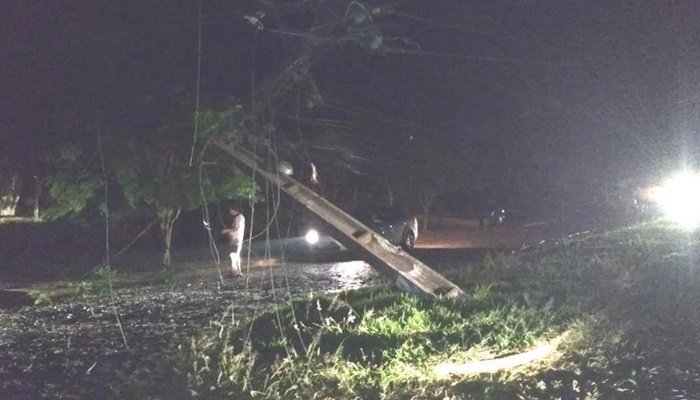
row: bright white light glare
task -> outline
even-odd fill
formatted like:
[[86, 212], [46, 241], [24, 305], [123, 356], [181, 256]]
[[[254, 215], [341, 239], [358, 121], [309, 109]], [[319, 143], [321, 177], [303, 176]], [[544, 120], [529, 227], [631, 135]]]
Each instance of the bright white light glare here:
[[700, 225], [700, 174], [686, 171], [678, 174], [667, 180], [663, 185], [658, 187], [653, 190], [653, 198], [660, 206], [667, 218], [672, 221], [687, 229], [694, 229]]
[[328, 288], [327, 292], [335, 293], [365, 287], [368, 277], [372, 275], [373, 271], [369, 265], [363, 261], [348, 261], [346, 262], [340, 262], [332, 265], [328, 271], [328, 274], [334, 278], [340, 285], [333, 289]]
[[307, 243], [312, 245], [317, 243], [320, 239], [320, 236], [317, 230], [311, 229], [306, 233], [305, 238], [305, 239]]

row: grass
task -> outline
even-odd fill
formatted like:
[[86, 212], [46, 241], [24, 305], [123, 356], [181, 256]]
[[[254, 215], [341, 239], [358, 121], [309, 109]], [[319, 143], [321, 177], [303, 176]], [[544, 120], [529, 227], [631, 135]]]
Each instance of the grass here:
[[[310, 297], [266, 311], [244, 325], [223, 323], [195, 338], [185, 356], [191, 392], [201, 398], [325, 399], [330, 398], [357, 399], [483, 399], [616, 398], [628, 399], [681, 397], [700, 392], [700, 338], [697, 327], [700, 322], [700, 276], [696, 277], [697, 237], [658, 223], [581, 238], [568, 239], [511, 257], [490, 257], [474, 269], [511, 277], [486, 284], [473, 284], [474, 276], [455, 271], [450, 274], [471, 295], [468, 299], [456, 302], [440, 298], [419, 299], [388, 288], [368, 288], [332, 296]], [[487, 374], [441, 376], [435, 367], [443, 363], [461, 363], [504, 357], [531, 349], [564, 332], [568, 333], [555, 352], [536, 362]]]
[[113, 289], [119, 289], [145, 287], [164, 284], [170, 286], [182, 283], [189, 283], [199, 280], [211, 280], [219, 278], [217, 270], [211, 267], [211, 261], [202, 253], [201, 249], [177, 251], [178, 260], [166, 268], [161, 263], [162, 255], [158, 252], [128, 254], [113, 261], [111, 266], [107, 267], [100, 263], [91, 270], [81, 271], [63, 279], [53, 279], [28, 285], [28, 292], [41, 304], [47, 304], [76, 297], [94, 296], [101, 297], [109, 295], [110, 280]]
[[[307, 398], [376, 399], [613, 399], [690, 398], [700, 392], [700, 271], [697, 266], [699, 235], [684, 233], [659, 222], [605, 233], [559, 240], [513, 255], [496, 254], [475, 265], [456, 265], [445, 273], [470, 295], [467, 300], [455, 302], [440, 298], [417, 299], [387, 287], [366, 288], [336, 295], [302, 298], [262, 312], [250, 321], [218, 321], [175, 353], [160, 379], [133, 376], [134, 397], [151, 387], [169, 386], [167, 379], [187, 381], [191, 393], [181, 393], [183, 397], [273, 399]], [[136, 268], [140, 265], [157, 265], [156, 253], [152, 262], [137, 263], [127, 257], [116, 262], [115, 269], [93, 273], [82, 280], [35, 286], [31, 294], [38, 304], [48, 304], [60, 296], [99, 295], [108, 278], [116, 288], [144, 284], [171, 284], [216, 274], [184, 261], [167, 270]], [[442, 375], [435, 368], [446, 363], [460, 364], [510, 356], [536, 348], [563, 333], [567, 334], [556, 351], [534, 362], [489, 373]]]
[[[194, 385], [201, 394], [213, 395], [208, 389], [213, 387], [224, 397], [229, 393], [246, 394], [252, 399], [258, 392], [269, 398], [299, 397], [304, 398], [402, 398], [440, 381], [434, 370], [436, 366], [444, 362], [473, 360], [485, 356], [496, 357], [532, 347], [537, 340], [559, 334], [572, 322], [571, 316], [552, 310], [552, 302], [532, 303], [515, 288], [505, 285], [486, 287], [480, 286], [473, 288], [481, 296], [459, 302], [438, 298], [417, 299], [389, 288], [365, 289], [346, 293], [333, 297], [320, 296], [264, 313], [251, 324], [241, 329], [225, 326], [220, 340], [204, 337], [193, 343], [194, 367], [192, 374]], [[444, 392], [449, 386], [444, 383], [440, 391]]]

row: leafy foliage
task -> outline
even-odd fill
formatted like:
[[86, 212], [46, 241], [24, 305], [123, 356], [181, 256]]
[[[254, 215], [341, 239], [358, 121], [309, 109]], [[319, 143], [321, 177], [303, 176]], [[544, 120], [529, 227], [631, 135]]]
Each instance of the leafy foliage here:
[[240, 104], [223, 110], [215, 109], [209, 109], [200, 111], [198, 115], [196, 115], [199, 126], [199, 134], [200, 138], [207, 140], [223, 130], [242, 110]]
[[199, 117], [200, 130], [194, 145], [195, 158], [191, 166], [188, 160], [191, 148], [192, 119], [171, 122], [154, 131], [139, 131], [119, 133], [111, 138], [110, 145], [114, 155], [110, 159], [110, 165], [128, 203], [133, 207], [143, 204], [159, 208], [191, 210], [201, 206], [201, 193], [207, 203], [238, 198], [247, 198], [258, 199], [260, 192], [250, 178], [233, 168], [224, 156], [211, 148], [203, 155], [207, 157], [204, 173], [200, 176], [199, 163], [205, 161], [198, 159], [208, 139], [218, 132], [240, 111], [235, 107], [224, 110], [208, 110], [200, 112]]
[[49, 293], [43, 290], [30, 290], [28, 294], [33, 300], [35, 306], [39, 306], [48, 305], [52, 303], [51, 297]]
[[110, 293], [114, 281], [117, 276], [118, 271], [108, 266], [102, 266], [94, 272], [94, 280], [89, 280], [81, 281], [75, 284], [75, 294], [82, 296], [94, 295], [99, 296], [105, 296]]
[[46, 156], [44, 160], [54, 166], [55, 172], [48, 179], [49, 193], [53, 201], [50, 207], [46, 210], [44, 217], [48, 219], [55, 219], [63, 217], [72, 217], [82, 212], [94, 198], [103, 185], [103, 181], [88, 169], [89, 165], [84, 164], [85, 160], [82, 147], [75, 144], [68, 143], [61, 148], [55, 157]]
[[117, 192], [124, 199], [117, 199], [116, 203], [124, 203], [132, 209], [144, 206], [150, 208], [159, 221], [164, 245], [164, 264], [170, 264], [170, 243], [174, 225], [181, 211], [190, 211], [202, 206], [203, 202], [209, 204], [231, 199], [262, 200], [261, 191], [251, 178], [237, 170], [223, 153], [207, 146], [208, 141], [225, 127], [240, 111], [240, 107], [201, 111], [197, 118], [201, 129], [192, 143], [193, 121], [185, 105], [176, 103], [163, 106], [167, 110], [161, 120], [149, 127], [144, 126], [127, 130], [113, 129], [103, 136], [103, 156], [105, 163], [105, 171], [95, 162], [96, 156], [87, 159], [79, 146], [65, 145], [56, 156], [46, 160], [56, 169], [49, 179], [49, 192], [54, 202], [47, 212], [47, 217], [54, 218], [77, 215], [93, 205], [105, 213], [105, 199], [100, 200], [106, 178], [108, 186], [121, 189], [110, 191], [113, 198]]

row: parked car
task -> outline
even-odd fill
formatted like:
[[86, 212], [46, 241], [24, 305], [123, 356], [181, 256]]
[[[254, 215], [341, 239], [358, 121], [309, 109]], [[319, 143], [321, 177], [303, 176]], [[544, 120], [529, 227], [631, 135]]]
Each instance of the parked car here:
[[[418, 237], [418, 222], [416, 218], [405, 213], [395, 208], [387, 208], [389, 209], [369, 210], [364, 210], [350, 214], [386, 239], [392, 244], [400, 247], [407, 251], [412, 250]], [[319, 223], [307, 223], [304, 227], [304, 236], [307, 242], [311, 245], [318, 243], [323, 233]]]

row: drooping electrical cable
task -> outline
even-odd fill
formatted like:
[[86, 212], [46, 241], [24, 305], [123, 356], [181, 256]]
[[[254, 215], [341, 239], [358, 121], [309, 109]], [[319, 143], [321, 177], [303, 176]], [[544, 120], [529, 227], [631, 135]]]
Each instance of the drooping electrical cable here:
[[[276, 316], [281, 337], [285, 337], [284, 328], [279, 310], [276, 291], [275, 288], [275, 283], [273, 266], [270, 263], [269, 267], [270, 287], [270, 291], [272, 295], [273, 302], [275, 305]], [[272, 254], [270, 243], [270, 229], [266, 229], [266, 246], [265, 255], [270, 258]], [[277, 219], [276, 213], [271, 216], [269, 207], [266, 207], [266, 211], [267, 221], [270, 222]], [[267, 171], [272, 171], [272, 161], [271, 157], [267, 157]], [[270, 189], [271, 183], [266, 180], [266, 194], [270, 195], [271, 193]], [[279, 196], [274, 197], [275, 201], [279, 201]], [[270, 155], [269, 147], [268, 149], [268, 155]]]
[[195, 104], [195, 123], [190, 155], [188, 166], [192, 167], [195, 149], [196, 141], [198, 134], [199, 111], [200, 99], [201, 70], [202, 48], [202, 0], [199, 0], [198, 11], [198, 46], [197, 69]]
[[[202, 203], [202, 217], [203, 225], [207, 233], [208, 244], [210, 253], [217, 267], [220, 282], [223, 283], [223, 277], [220, 266], [221, 264], [221, 258], [212, 233], [211, 220], [210, 222], [208, 203], [204, 190], [203, 179], [204, 155], [211, 140], [211, 137], [203, 146], [199, 154], [198, 173], [198, 181], [200, 192], [200, 196]], [[190, 155], [188, 166], [192, 168], [194, 160], [194, 155], [198, 133], [199, 124], [200, 104], [201, 73], [202, 59], [202, 0], [198, 1], [198, 28], [197, 33], [198, 39], [197, 62], [197, 71], [195, 97], [194, 129]]]
[[[280, 310], [280, 303], [277, 297], [274, 268], [282, 268], [285, 273], [285, 281], [291, 309], [293, 310], [293, 295], [289, 284], [286, 259], [284, 247], [281, 247], [281, 266], [268, 265], [269, 271], [270, 287], [278, 328], [282, 337], [287, 337], [284, 333], [284, 327]], [[265, 229], [265, 244], [264, 257], [271, 258], [272, 254], [270, 231], [270, 226], [273, 222], [278, 227], [279, 219], [277, 214], [281, 200], [281, 189], [279, 185], [274, 185], [274, 190], [271, 190], [272, 183], [266, 179], [265, 184], [266, 198], [272, 199], [274, 213], [270, 214], [270, 207], [266, 207], [267, 225]], [[266, 148], [267, 152], [266, 156], [267, 163], [266, 168], [268, 172], [275, 171], [279, 180], [279, 173], [278, 162], [276, 153], [268, 142]], [[303, 340], [299, 328], [299, 324], [294, 313], [292, 313], [293, 324], [296, 329], [300, 344], [306, 353], [307, 347]], [[288, 357], [292, 357], [296, 355], [296, 349], [285, 339], [284, 347]], [[297, 379], [299, 384], [303, 390], [304, 386], [300, 381], [300, 376], [296, 369], [296, 365], [292, 365], [292, 372]], [[265, 272], [262, 273], [261, 279], [260, 290], [263, 290], [265, 279]], [[253, 325], [251, 325], [246, 341], [250, 341], [250, 334], [252, 333]], [[255, 308], [257, 313], [259, 304], [258, 300]], [[257, 146], [255, 146], [256, 152], [257, 155]]]
[[[294, 301], [289, 280], [289, 273], [285, 259], [285, 249], [282, 247], [281, 252], [282, 266], [289, 304], [290, 308], [294, 311]], [[301, 334], [301, 332], [298, 328], [299, 324], [295, 313], [292, 313], [292, 319], [295, 327], [297, 327], [296, 331], [300, 343], [304, 352], [307, 352], [307, 347]], [[278, 181], [279, 179], [279, 168], [277, 167], [279, 163], [276, 152], [271, 147], [269, 151], [274, 161], [274, 171], [276, 171]], [[286, 232], [282, 237], [289, 237], [291, 232], [292, 222], [289, 221]], [[276, 217], [276, 226], [278, 235], [282, 233], [279, 224], [279, 219]], [[277, 197], [279, 202], [281, 195], [281, 190], [278, 184], [277, 189]]]
[[[111, 269], [110, 260], [110, 252], [109, 215], [108, 192], [108, 185], [102, 145], [102, 141], [99, 129], [97, 133], [99, 156], [101, 168], [104, 183], [104, 198], [105, 204], [104, 208], [105, 218], [105, 240], [106, 262], [104, 268]], [[129, 348], [128, 342], [117, 310], [112, 281], [112, 273], [106, 273], [107, 277], [111, 306], [124, 344], [127, 349]]]
[[204, 189], [203, 178], [204, 180], [204, 155], [212, 139], [210, 138], [204, 145], [199, 155], [198, 178], [198, 182], [200, 193], [200, 197], [202, 204], [202, 217], [203, 225], [207, 233], [208, 246], [211, 255], [217, 268], [220, 284], [224, 282], [223, 276], [221, 270], [221, 259], [216, 242], [213, 236], [211, 222], [210, 220], [208, 203]]

